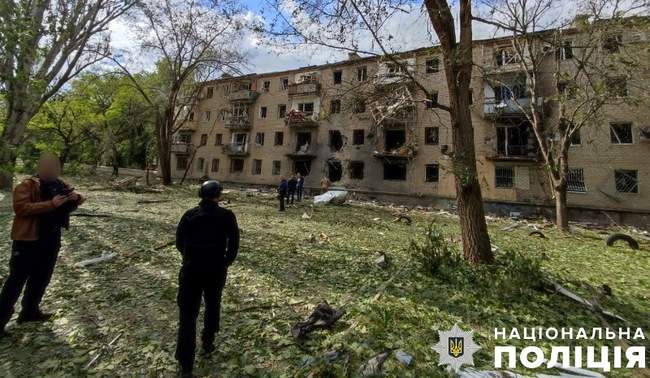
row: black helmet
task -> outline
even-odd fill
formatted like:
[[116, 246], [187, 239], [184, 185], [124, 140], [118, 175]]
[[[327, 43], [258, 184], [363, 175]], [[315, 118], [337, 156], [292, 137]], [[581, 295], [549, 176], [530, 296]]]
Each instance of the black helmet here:
[[201, 186], [199, 190], [199, 197], [202, 199], [212, 199], [217, 198], [221, 195], [222, 187], [219, 181], [213, 180], [209, 180], [204, 182]]

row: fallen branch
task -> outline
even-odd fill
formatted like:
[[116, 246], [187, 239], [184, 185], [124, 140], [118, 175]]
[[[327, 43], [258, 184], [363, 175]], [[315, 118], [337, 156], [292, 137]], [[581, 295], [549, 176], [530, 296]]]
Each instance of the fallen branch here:
[[556, 291], [561, 294], [585, 306], [598, 315], [602, 314], [608, 317], [616, 319], [625, 322], [627, 320], [609, 311], [602, 309], [598, 303], [592, 302], [583, 298], [567, 289], [556, 282], [551, 281]]
[[106, 350], [106, 349], [111, 348], [116, 341], [123, 335], [120, 333], [105, 347], [87, 364], [85, 368], [86, 370], [90, 367], [103, 355]]
[[144, 204], [161, 203], [170, 202], [170, 200], [164, 199], [152, 200], [148, 200], [144, 199], [146, 200], [139, 200], [135, 202], [138, 204]]

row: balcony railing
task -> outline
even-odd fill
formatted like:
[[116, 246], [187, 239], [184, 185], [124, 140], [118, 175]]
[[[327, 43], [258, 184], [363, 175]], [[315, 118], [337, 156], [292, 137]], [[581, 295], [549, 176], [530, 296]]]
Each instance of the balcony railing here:
[[309, 144], [305, 144], [300, 146], [293, 144], [289, 146], [291, 152], [287, 153], [287, 156], [294, 159], [307, 158], [312, 159], [316, 157], [316, 152], [314, 147]]
[[296, 110], [292, 110], [287, 113], [285, 120], [285, 124], [290, 127], [318, 127], [319, 123], [319, 118], [317, 113], [313, 112], [303, 112]]
[[[484, 116], [491, 118], [498, 117], [505, 117], [522, 116], [530, 113], [531, 109], [531, 104], [532, 98], [528, 97], [515, 99], [503, 99], [498, 101], [494, 98], [486, 98], [483, 107]], [[536, 107], [541, 107], [543, 100], [541, 97], [537, 97], [537, 102], [533, 105]]]
[[241, 130], [246, 129], [250, 129], [252, 125], [251, 124], [250, 118], [247, 114], [243, 116], [231, 116], [227, 119], [225, 123], [225, 127], [231, 129], [237, 129]]
[[531, 162], [539, 160], [539, 151], [536, 146], [529, 144], [518, 145], [508, 144], [509, 145], [497, 147], [487, 159], [499, 161], [531, 161]]
[[253, 103], [256, 99], [259, 94], [255, 91], [247, 89], [244, 89], [232, 92], [228, 95], [229, 100], [233, 102], [240, 102]]
[[190, 153], [191, 149], [191, 145], [190, 143], [182, 142], [173, 142], [171, 146], [171, 152], [177, 154], [186, 154]]
[[320, 95], [321, 85], [320, 83], [314, 80], [304, 81], [305, 82], [295, 83], [289, 84], [288, 89], [288, 96], [316, 96]]
[[226, 144], [223, 146], [223, 150], [225, 154], [233, 156], [243, 156], [248, 155], [249, 152], [249, 148], [248, 143], [229, 143], [231, 144]]

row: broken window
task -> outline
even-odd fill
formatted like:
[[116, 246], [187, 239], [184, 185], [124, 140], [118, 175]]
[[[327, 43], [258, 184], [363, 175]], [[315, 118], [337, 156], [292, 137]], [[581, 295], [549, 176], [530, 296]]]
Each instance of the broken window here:
[[349, 170], [349, 175], [350, 179], [356, 179], [358, 180], [363, 179], [364, 175], [364, 162], [362, 161], [351, 161], [348, 168]]
[[340, 70], [338, 70], [333, 72], [333, 78], [334, 84], [341, 84], [342, 82], [343, 72]]
[[512, 188], [514, 185], [514, 167], [500, 167], [496, 166], [495, 169], [495, 186], [498, 188]]
[[204, 114], [204, 120], [206, 121], [210, 121], [211, 116], [211, 112], [209, 111], [205, 111]]
[[603, 45], [602, 45], [604, 50], [611, 54], [618, 53], [620, 50], [621, 45], [622, 47], [622, 35], [618, 34], [613, 34], [615, 35], [607, 35], [603, 41]]
[[336, 114], [341, 112], [341, 102], [339, 99], [335, 99], [331, 101], [330, 106], [330, 111], [332, 114]]
[[188, 118], [189, 121], [193, 121], [194, 119], [194, 112], [190, 112]]
[[627, 81], [627, 77], [619, 76], [621, 77], [605, 78], [605, 84], [607, 91], [610, 96], [619, 97], [628, 97]]
[[200, 146], [205, 146], [207, 143], [208, 135], [206, 134], [202, 134], [200, 138]]
[[180, 133], [178, 138], [180, 143], [182, 143], [189, 144], [191, 141], [191, 134], [189, 133]]
[[218, 172], [219, 170], [219, 166], [220, 160], [218, 159], [212, 159], [211, 166], [211, 171], [214, 172]]
[[232, 113], [233, 117], [244, 117], [248, 115], [248, 107], [245, 103], [241, 102], [237, 102], [233, 104], [232, 109]]
[[331, 159], [327, 161], [328, 169], [328, 177], [331, 182], [335, 182], [339, 181], [342, 177], [342, 170], [343, 172], [342, 166], [340, 161], [335, 159]]
[[234, 173], [243, 172], [244, 168], [244, 160], [242, 159], [231, 159], [231, 165], [230, 169], [232, 173]]
[[438, 92], [436, 91], [431, 91], [433, 92], [427, 94], [425, 102], [426, 109], [430, 109], [434, 108], [434, 105], [438, 104]]
[[280, 86], [281, 90], [286, 90], [288, 88], [289, 84], [289, 79], [285, 77], [280, 79]]
[[362, 66], [357, 68], [357, 80], [361, 82], [362, 81], [366, 81], [367, 79], [367, 68], [366, 66]]
[[582, 193], [586, 192], [586, 188], [584, 180], [584, 168], [574, 168], [569, 170], [567, 178], [567, 191], [571, 192], [575, 192]]
[[632, 123], [610, 123], [610, 138], [612, 144], [632, 144], [633, 142]]
[[257, 132], [255, 138], [255, 144], [262, 146], [264, 145], [265, 134], [262, 132]]
[[438, 182], [439, 180], [439, 165], [437, 164], [427, 164], [425, 168], [425, 181], [428, 182]]
[[363, 145], [365, 142], [365, 130], [363, 129], [356, 129], [354, 130], [353, 131], [353, 145]]
[[264, 81], [263, 84], [263, 91], [265, 92], [269, 92], [270, 88], [270, 81]]
[[384, 162], [383, 167], [383, 174], [384, 180], [406, 180], [406, 164], [399, 162]]
[[495, 62], [497, 66], [501, 66], [509, 64], [519, 63], [520, 61], [518, 54], [510, 47], [502, 48], [496, 50], [495, 55]]
[[252, 175], [260, 175], [262, 172], [262, 160], [258, 159], [254, 159], [253, 162], [252, 171]]
[[572, 145], [576, 146], [577, 145], [581, 145], [581, 134], [579, 128], [572, 133], [570, 138], [571, 144]]
[[301, 151], [306, 152], [308, 151], [311, 144], [311, 138], [312, 136], [310, 132], [300, 132], [296, 134], [296, 151]]
[[188, 160], [186, 156], [177, 156], [176, 169], [179, 170], [184, 170], [187, 168]]
[[359, 98], [355, 98], [352, 102], [352, 109], [353, 113], [365, 113], [366, 111], [366, 103], [364, 99]]
[[397, 149], [401, 147], [405, 144], [406, 140], [406, 134], [405, 130], [401, 129], [389, 129], [385, 131], [385, 151], [392, 151]]
[[278, 118], [281, 119], [285, 118], [286, 116], [286, 111], [287, 107], [286, 104], [281, 104], [279, 105], [278, 106]]
[[262, 106], [261, 108], [260, 106], [260, 118], [264, 119], [267, 118], [267, 108], [266, 106]]
[[439, 59], [437, 58], [431, 58], [426, 61], [426, 73], [435, 73], [439, 72]]
[[617, 192], [624, 193], [638, 193], [638, 170], [615, 170], [615, 183]]
[[400, 75], [404, 73], [406, 70], [404, 66], [400, 64], [392, 63], [388, 63], [386, 64], [388, 75], [387, 73], [387, 77], [395, 77]]
[[215, 135], [215, 146], [219, 146], [223, 144], [223, 134], [219, 134], [221, 133]]
[[439, 144], [439, 128], [437, 127], [426, 127], [425, 130], [425, 144], [430, 145], [435, 145]]
[[529, 136], [530, 130], [528, 123], [524, 122], [516, 126], [497, 126], [497, 153], [501, 156], [527, 156], [530, 148], [529, 145]]
[[214, 92], [214, 88], [212, 87], [207, 87], [206, 92], [206, 98], [208, 98], [209, 99], [213, 97]]
[[272, 174], [275, 175], [280, 175], [281, 171], [281, 161], [275, 160], [272, 163]]
[[573, 51], [572, 41], [563, 41], [561, 50], [561, 54], [560, 58], [563, 59], [568, 60], [566, 59], [570, 59], [574, 58]]
[[332, 152], [340, 151], [342, 149], [344, 144], [342, 135], [340, 131], [336, 130], [330, 130], [329, 133], [329, 145]]
[[279, 146], [283, 145], [284, 133], [282, 132], [275, 132], [274, 139], [274, 145]]
[[204, 158], [198, 158], [197, 161], [196, 168], [197, 172], [202, 172], [204, 168], [204, 164], [205, 164]]
[[314, 104], [313, 102], [310, 102], [306, 103], [299, 103], [298, 106], [298, 110], [301, 112], [306, 113], [304, 114], [309, 115], [313, 114], [314, 110]]
[[303, 176], [308, 176], [311, 170], [311, 160], [296, 160], [294, 163], [294, 169], [295, 173], [299, 173]]

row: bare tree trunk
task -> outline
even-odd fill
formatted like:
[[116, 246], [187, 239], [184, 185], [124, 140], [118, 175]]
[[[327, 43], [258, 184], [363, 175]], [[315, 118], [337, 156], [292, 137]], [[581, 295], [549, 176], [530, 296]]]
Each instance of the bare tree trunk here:
[[172, 185], [171, 164], [171, 137], [170, 139], [167, 123], [171, 121], [166, 117], [163, 119], [158, 119], [156, 130], [157, 136], [157, 143], [159, 162], [159, 171], [161, 175], [163, 185]]
[[556, 226], [563, 231], [568, 231], [568, 217], [567, 194], [568, 189], [567, 180], [569, 172], [568, 159], [568, 149], [564, 148], [560, 151], [559, 164], [559, 170], [556, 176], [552, 177], [556, 206]]
[[31, 111], [14, 109], [20, 104], [9, 104], [9, 113], [6, 119], [4, 129], [0, 138], [0, 189], [11, 189], [13, 185], [13, 180], [17, 155], [16, 149], [20, 142], [20, 137], [23, 133], [29, 121], [33, 115]]

